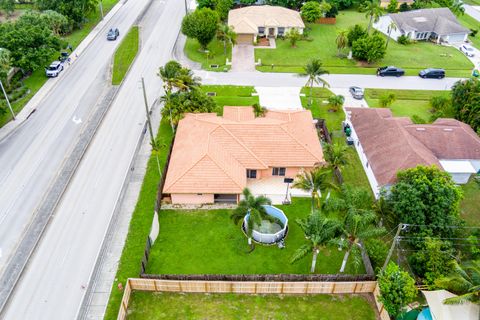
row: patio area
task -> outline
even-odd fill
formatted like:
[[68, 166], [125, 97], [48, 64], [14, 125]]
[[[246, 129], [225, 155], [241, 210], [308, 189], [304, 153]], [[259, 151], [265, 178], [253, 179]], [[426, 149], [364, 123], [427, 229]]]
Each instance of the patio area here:
[[284, 177], [269, 177], [271, 178], [257, 179], [249, 179], [247, 182], [247, 186], [254, 195], [257, 196], [262, 195], [268, 197], [272, 202], [272, 204], [277, 205], [282, 204], [286, 200], [291, 201], [291, 197], [310, 197], [310, 193], [299, 189], [292, 189], [290, 184], [287, 194], [287, 183], [284, 183]]

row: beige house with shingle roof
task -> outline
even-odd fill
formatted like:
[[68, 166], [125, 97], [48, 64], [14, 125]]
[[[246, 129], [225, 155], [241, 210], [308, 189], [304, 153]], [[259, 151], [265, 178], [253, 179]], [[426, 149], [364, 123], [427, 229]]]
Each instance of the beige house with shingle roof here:
[[413, 124], [409, 117], [393, 117], [391, 110], [382, 108], [347, 108], [348, 121], [352, 126], [352, 138], [374, 193], [377, 197], [381, 188], [390, 186], [395, 183], [398, 171], [422, 165], [434, 165], [450, 174], [454, 182], [458, 184], [463, 184], [467, 183], [471, 175], [480, 171], [480, 137], [466, 124], [454, 119], [438, 119], [431, 124]]
[[312, 118], [311, 112], [306, 110], [294, 111], [268, 111], [264, 117], [255, 117], [251, 107], [224, 107], [223, 117], [213, 113], [201, 114], [187, 114], [179, 123], [163, 190], [164, 195], [169, 195], [173, 204], [197, 204], [227, 202], [237, 202], [243, 189], [252, 183], [273, 177], [283, 178], [288, 177], [294, 178], [301, 170], [307, 170], [324, 163], [323, 153]]
[[295, 28], [302, 34], [305, 26], [299, 12], [282, 7], [265, 5], [261, 6], [250, 6], [242, 8], [230, 10], [228, 17], [228, 25], [232, 27], [237, 34], [237, 44], [250, 44], [256, 41], [256, 36], [262, 36], [275, 37], [285, 35], [290, 29]]

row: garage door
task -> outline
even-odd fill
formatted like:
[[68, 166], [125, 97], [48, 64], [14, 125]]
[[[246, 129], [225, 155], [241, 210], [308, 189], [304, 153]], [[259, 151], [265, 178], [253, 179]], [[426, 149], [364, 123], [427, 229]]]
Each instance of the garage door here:
[[448, 43], [459, 43], [464, 41], [465, 35], [466, 34], [451, 34], [453, 35], [449, 35]]
[[253, 42], [253, 34], [238, 34], [237, 37], [237, 44], [252, 44]]

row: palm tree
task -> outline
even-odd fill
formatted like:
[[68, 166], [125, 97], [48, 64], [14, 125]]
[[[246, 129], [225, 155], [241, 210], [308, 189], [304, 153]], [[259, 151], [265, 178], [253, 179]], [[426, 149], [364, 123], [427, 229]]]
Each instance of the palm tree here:
[[317, 257], [322, 247], [331, 242], [339, 233], [341, 229], [341, 223], [335, 220], [327, 218], [318, 212], [311, 213], [306, 219], [297, 219], [296, 222], [303, 231], [308, 242], [297, 249], [291, 259], [291, 263], [295, 262], [307, 255], [308, 253], [312, 252], [313, 256], [310, 272], [314, 273], [316, 265]]
[[347, 47], [348, 43], [348, 40], [347, 35], [348, 31], [347, 30], [343, 30], [339, 32], [336, 39], [336, 43], [338, 52], [338, 56], [340, 56], [343, 49]]
[[[325, 144], [323, 147], [324, 155], [325, 159], [330, 167], [334, 170], [339, 170], [343, 167], [348, 164], [348, 154], [347, 156], [348, 147], [345, 145], [336, 143], [334, 144]], [[337, 181], [340, 183], [342, 181]]]
[[344, 96], [340, 95], [333, 95], [328, 98], [328, 104], [331, 108], [332, 111], [337, 112], [340, 107], [343, 106], [345, 100]]
[[435, 282], [437, 286], [445, 288], [459, 294], [459, 296], [450, 298], [444, 301], [445, 304], [459, 304], [464, 303], [467, 301], [478, 303], [480, 299], [480, 259], [475, 261], [471, 261], [466, 263], [461, 266], [455, 261], [455, 268], [451, 275], [440, 279]]
[[374, 0], [370, 0], [365, 2], [365, 4], [363, 8], [365, 10], [366, 14], [365, 16], [370, 19], [369, 20], [369, 24], [367, 29], [367, 33], [369, 33], [372, 23], [373, 22], [377, 22], [382, 14], [382, 9], [380, 6], [378, 1]]
[[304, 171], [296, 176], [294, 183], [292, 184], [292, 188], [300, 189], [311, 193], [311, 212], [314, 213], [315, 202], [317, 203], [317, 207], [320, 208], [320, 200], [322, 196], [322, 192], [328, 189], [338, 189], [336, 185], [329, 181], [331, 172], [329, 169], [322, 167], [317, 167], [310, 171]]
[[312, 90], [314, 83], [321, 84], [325, 87], [329, 87], [329, 84], [325, 80], [320, 77], [325, 74], [329, 74], [328, 70], [323, 69], [321, 59], [311, 59], [304, 67], [304, 73], [300, 74], [302, 76], [307, 76], [308, 78], [306, 85], [310, 87], [309, 97], [310, 95], [309, 104], [311, 106], [313, 102]]
[[382, 227], [377, 227], [375, 224], [377, 217], [372, 207], [372, 203], [371, 196], [368, 191], [360, 188], [355, 188], [344, 185], [341, 189], [341, 194], [339, 198], [332, 198], [327, 202], [326, 209], [342, 213], [344, 217], [343, 226], [343, 237], [336, 242], [341, 247], [346, 248], [346, 252], [340, 269], [340, 273], [344, 272], [350, 255], [354, 256], [354, 265], [357, 270], [362, 261], [361, 257], [362, 253], [365, 249], [362, 244], [366, 240], [382, 235], [386, 230]]
[[388, 35], [385, 48], [388, 48], [388, 45], [391, 38], [391, 32], [395, 30], [397, 30], [397, 26], [392, 20], [388, 26]]
[[465, 11], [465, 9], [463, 1], [457, 0], [451, 5], [451, 7], [450, 8], [453, 13], [458, 16], [460, 15], [464, 15]]
[[260, 225], [263, 220], [271, 218], [268, 215], [264, 206], [271, 204], [270, 199], [264, 196], [255, 197], [248, 188], [245, 188], [242, 193], [244, 197], [239, 203], [237, 207], [230, 216], [234, 223], [237, 224], [244, 219], [245, 215], [249, 214], [248, 223], [246, 232], [248, 237], [248, 242], [251, 248], [250, 252], [254, 250], [254, 244], [252, 240], [252, 234], [254, 226]]
[[255, 102], [252, 106], [254, 113], [255, 117], [263, 117], [267, 111], [268, 110], [264, 107], [260, 106], [260, 104], [256, 103]]
[[223, 42], [224, 50], [224, 54], [226, 57], [227, 53], [227, 43], [231, 43], [232, 47], [236, 44], [237, 35], [234, 31], [234, 28], [222, 23], [221, 25], [220, 23], [217, 32], [217, 39]]

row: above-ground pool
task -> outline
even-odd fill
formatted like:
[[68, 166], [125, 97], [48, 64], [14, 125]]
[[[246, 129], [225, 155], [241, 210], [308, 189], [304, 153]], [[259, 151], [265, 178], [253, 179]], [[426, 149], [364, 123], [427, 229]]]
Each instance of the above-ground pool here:
[[[265, 208], [268, 215], [278, 219], [278, 221], [263, 220], [260, 226], [256, 226], [252, 232], [252, 238], [257, 242], [264, 244], [274, 244], [284, 239], [287, 233], [288, 229], [288, 219], [283, 211], [273, 206], [267, 205], [262, 206]], [[246, 232], [248, 228], [249, 213], [244, 218], [242, 229]]]
[[428, 308], [424, 308], [420, 313], [417, 318], [417, 320], [431, 320], [433, 319], [429, 308], [427, 307]]

